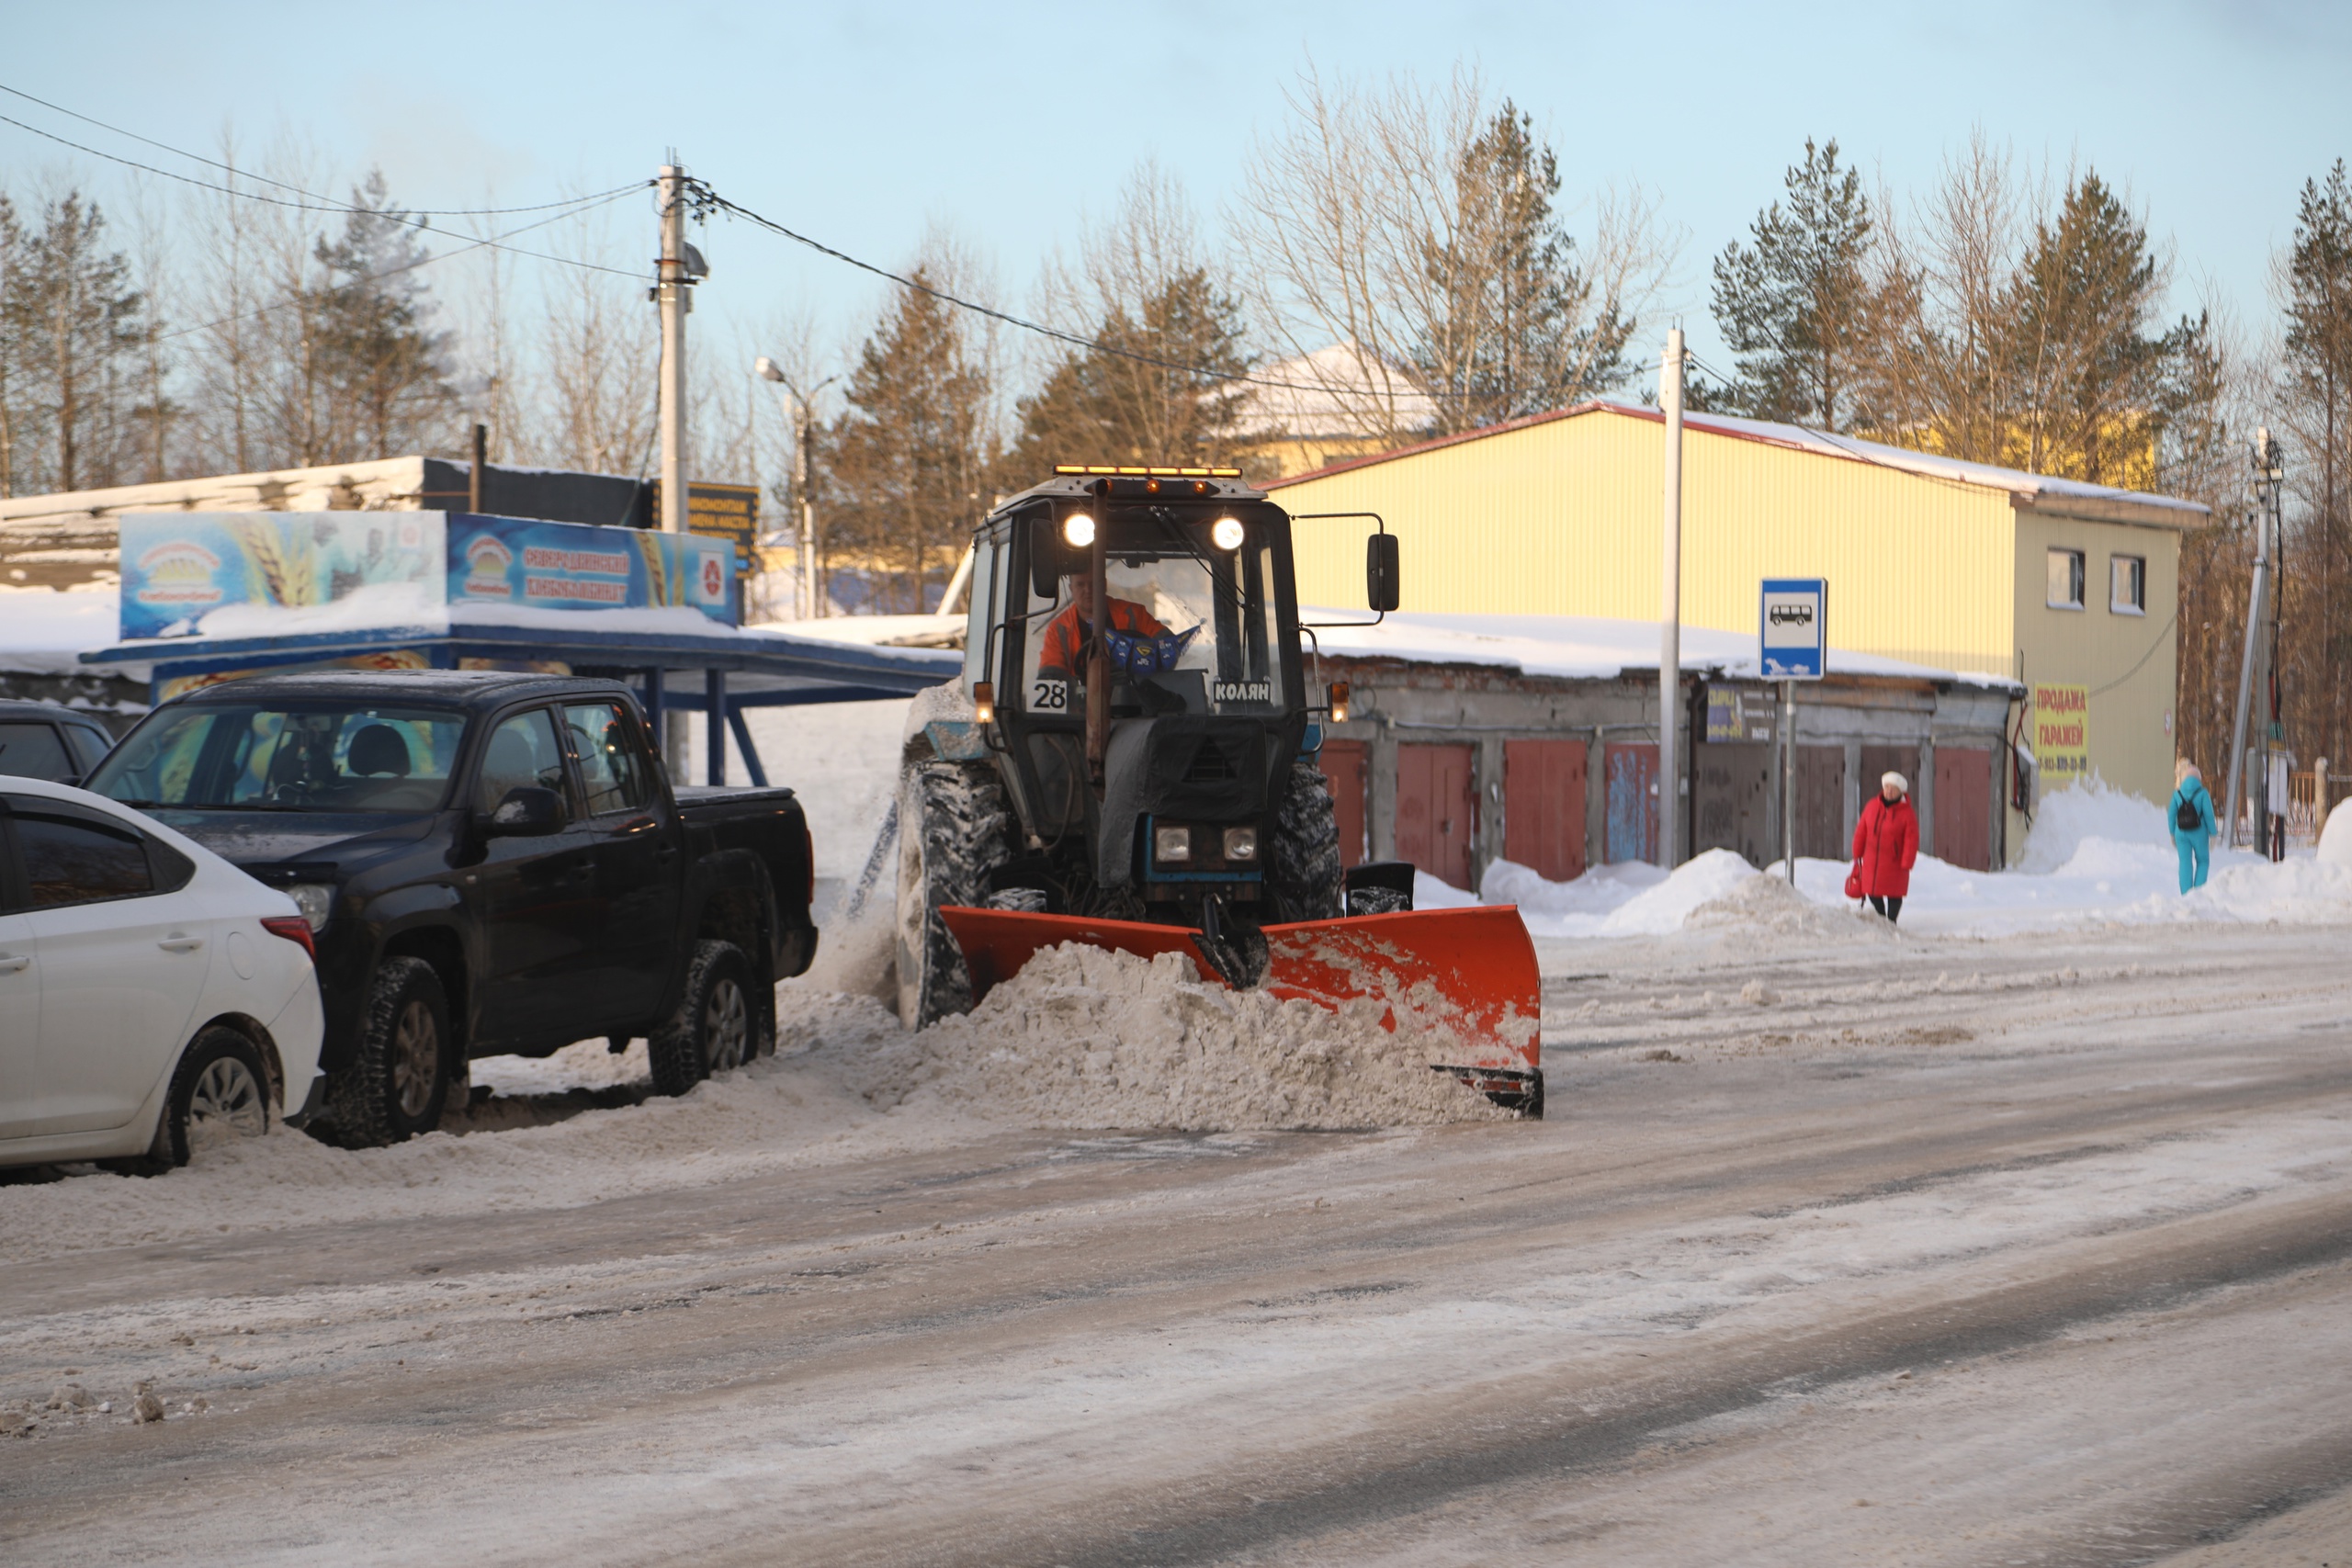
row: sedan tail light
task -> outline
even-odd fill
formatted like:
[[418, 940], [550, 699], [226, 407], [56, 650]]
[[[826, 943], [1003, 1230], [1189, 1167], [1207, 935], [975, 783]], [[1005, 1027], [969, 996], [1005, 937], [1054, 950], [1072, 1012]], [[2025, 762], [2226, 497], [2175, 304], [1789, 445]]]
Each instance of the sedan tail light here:
[[316, 952], [313, 933], [307, 919], [300, 916], [262, 918], [260, 923], [266, 931], [300, 945], [315, 964]]

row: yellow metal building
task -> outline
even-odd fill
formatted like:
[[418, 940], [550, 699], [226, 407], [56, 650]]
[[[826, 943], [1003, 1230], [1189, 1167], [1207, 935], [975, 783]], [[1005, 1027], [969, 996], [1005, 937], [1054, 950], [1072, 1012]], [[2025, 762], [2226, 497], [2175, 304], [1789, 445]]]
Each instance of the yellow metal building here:
[[[1687, 418], [1683, 460], [1682, 615], [1687, 625], [1753, 633], [1763, 577], [1826, 577], [1832, 645], [1929, 666], [2013, 677], [2032, 692], [2012, 726], [2034, 760], [2029, 788], [2040, 794], [2086, 772], [2160, 803], [2171, 790], [2179, 535], [2207, 521], [2203, 505], [1963, 462], [1785, 425], [1712, 415]], [[1323, 468], [1274, 484], [1274, 498], [1294, 513], [1376, 512], [1399, 538], [1408, 611], [1656, 618], [1660, 607], [1664, 421], [1657, 410], [1593, 402]], [[1361, 533], [1306, 524], [1296, 530], [1301, 601], [1340, 606], [1361, 601]], [[2012, 820], [2007, 843], [2022, 845], [2024, 821]]]

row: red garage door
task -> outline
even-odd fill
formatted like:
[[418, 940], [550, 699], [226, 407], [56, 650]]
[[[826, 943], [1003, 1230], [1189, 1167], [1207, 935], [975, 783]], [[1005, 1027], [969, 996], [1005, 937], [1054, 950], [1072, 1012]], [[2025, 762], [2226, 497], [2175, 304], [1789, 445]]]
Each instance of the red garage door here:
[[1939, 748], [1934, 754], [1936, 770], [1934, 808], [1935, 848], [1938, 857], [1960, 868], [1979, 871], [1990, 871], [1991, 784], [1991, 752], [1984, 749]]
[[1396, 828], [1396, 855], [1459, 889], [1469, 890], [1476, 804], [1473, 790], [1473, 748], [1468, 745], [1412, 743], [1399, 746]]
[[1367, 796], [1367, 744], [1360, 741], [1326, 740], [1317, 757], [1332, 798], [1342, 865], [1348, 867], [1358, 865], [1369, 858]]
[[1505, 856], [1555, 882], [1575, 879], [1585, 871], [1587, 747], [1580, 739], [1523, 739], [1504, 742]]

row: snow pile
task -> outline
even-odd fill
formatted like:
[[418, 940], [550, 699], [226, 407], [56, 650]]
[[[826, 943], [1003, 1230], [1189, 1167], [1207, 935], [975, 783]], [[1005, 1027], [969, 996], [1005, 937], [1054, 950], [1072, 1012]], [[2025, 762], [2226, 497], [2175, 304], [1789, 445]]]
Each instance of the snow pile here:
[[1072, 942], [1040, 953], [970, 1013], [879, 1044], [866, 1092], [875, 1104], [914, 1111], [948, 1111], [1019, 1125], [1091, 1128], [1137, 1127], [1216, 1131], [1412, 1124], [1505, 1117], [1504, 1112], [1430, 1066], [1453, 1054], [1444, 1037], [1383, 1029], [1378, 1001], [1354, 1002], [1338, 1010], [1205, 983], [1180, 953], [1144, 958]]
[[2094, 846], [2154, 845], [2171, 857], [2171, 841], [2163, 809], [2138, 795], [2111, 788], [2097, 777], [2042, 797], [2017, 870], [2029, 874], [2075, 873], [2071, 863], [2087, 849], [2093, 856], [2082, 870], [2094, 875], [2098, 863], [2112, 867], [2120, 863], [2111, 850]]
[[1758, 876], [1756, 869], [1735, 851], [1717, 849], [1703, 852], [1681, 865], [1659, 882], [1623, 903], [1602, 921], [1597, 934], [1611, 936], [1666, 934], [1681, 929], [1690, 912], [1721, 897]]
[[1631, 862], [1590, 867], [1584, 874], [1567, 882], [1551, 882], [1528, 866], [1499, 858], [1490, 864], [1481, 885], [1481, 900], [1487, 904], [1517, 904], [1523, 916], [1589, 916], [1603, 919], [1634, 896], [1667, 880], [1668, 874], [1648, 863]]
[[2335, 866], [2352, 867], [2352, 798], [2348, 798], [2333, 808], [2323, 827], [2316, 852], [2316, 858], [2321, 863]]
[[1834, 905], [1815, 901], [1776, 871], [1737, 881], [1729, 891], [1690, 910], [1682, 922], [1685, 930], [1834, 940], [1889, 940], [1894, 929], [1871, 913], [1858, 914], [1855, 906], [1841, 898]]

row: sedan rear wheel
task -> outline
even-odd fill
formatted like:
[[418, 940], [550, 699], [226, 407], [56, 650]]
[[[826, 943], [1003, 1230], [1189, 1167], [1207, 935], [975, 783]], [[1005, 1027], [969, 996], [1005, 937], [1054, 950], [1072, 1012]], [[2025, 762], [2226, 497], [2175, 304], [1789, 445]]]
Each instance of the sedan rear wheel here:
[[216, 1025], [199, 1032], [175, 1068], [154, 1139], [144, 1159], [120, 1162], [120, 1168], [145, 1175], [188, 1164], [191, 1158], [240, 1138], [265, 1134], [269, 1125], [270, 1079], [258, 1050], [247, 1037], [232, 1028]]

